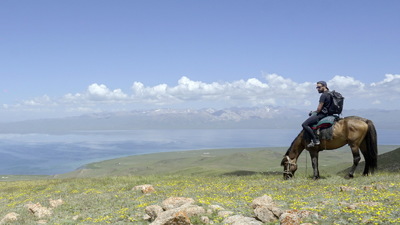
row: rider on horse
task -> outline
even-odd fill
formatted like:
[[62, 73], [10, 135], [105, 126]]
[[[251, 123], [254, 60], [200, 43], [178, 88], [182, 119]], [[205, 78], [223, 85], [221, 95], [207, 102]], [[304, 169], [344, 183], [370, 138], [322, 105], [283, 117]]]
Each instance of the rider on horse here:
[[329, 113], [328, 109], [331, 104], [332, 99], [330, 95], [329, 94], [329, 88], [327, 87], [327, 83], [324, 81], [318, 81], [316, 87], [317, 91], [321, 94], [319, 101], [319, 103], [317, 109], [314, 113], [310, 111], [310, 117], [302, 123], [302, 126], [305, 131], [311, 138], [311, 142], [306, 146], [309, 147], [313, 147], [320, 144], [319, 140], [314, 133], [311, 127], [313, 125], [323, 118], [329, 115]]

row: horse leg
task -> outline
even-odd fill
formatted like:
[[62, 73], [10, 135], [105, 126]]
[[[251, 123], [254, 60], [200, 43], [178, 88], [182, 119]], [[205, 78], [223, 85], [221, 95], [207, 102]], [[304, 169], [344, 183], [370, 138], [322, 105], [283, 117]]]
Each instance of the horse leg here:
[[363, 175], [366, 176], [369, 174], [369, 170], [370, 166], [369, 164], [369, 160], [366, 159], [366, 154], [368, 154], [368, 151], [365, 141], [363, 141], [360, 146], [361, 153], [363, 154], [365, 161], [365, 165]]
[[318, 153], [320, 153], [316, 150], [317, 151], [310, 151], [310, 155], [312, 163], [313, 171], [313, 179], [315, 180], [320, 178], [319, 174], [318, 163]]
[[353, 157], [353, 162], [352, 169], [351, 167], [349, 174], [344, 178], [352, 178], [354, 177], [354, 173], [357, 167], [359, 162], [361, 159], [361, 157], [359, 151], [359, 147], [354, 145], [352, 145], [350, 146], [352, 151]]

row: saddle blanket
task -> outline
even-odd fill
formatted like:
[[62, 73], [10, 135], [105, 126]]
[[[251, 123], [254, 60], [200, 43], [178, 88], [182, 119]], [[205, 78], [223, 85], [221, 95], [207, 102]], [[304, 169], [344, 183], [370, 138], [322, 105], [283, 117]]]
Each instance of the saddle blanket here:
[[322, 128], [322, 129], [324, 128], [328, 128], [332, 126], [335, 122], [337, 119], [337, 117], [335, 116], [328, 116], [323, 118], [319, 121], [319, 122], [311, 127], [312, 129], [316, 130]]

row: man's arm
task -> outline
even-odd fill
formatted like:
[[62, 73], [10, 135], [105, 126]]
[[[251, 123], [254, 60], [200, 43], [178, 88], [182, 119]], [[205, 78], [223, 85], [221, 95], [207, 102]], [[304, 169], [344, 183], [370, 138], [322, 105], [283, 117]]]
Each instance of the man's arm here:
[[318, 113], [322, 111], [324, 104], [324, 102], [320, 102], [317, 108], [317, 111], [316, 112]]

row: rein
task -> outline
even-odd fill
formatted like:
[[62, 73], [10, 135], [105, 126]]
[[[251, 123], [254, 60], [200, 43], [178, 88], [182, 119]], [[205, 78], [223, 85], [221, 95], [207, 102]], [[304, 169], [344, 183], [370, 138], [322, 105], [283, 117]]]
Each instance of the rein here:
[[284, 170], [284, 174], [293, 176], [294, 174], [290, 171], [290, 167], [293, 165], [294, 166], [296, 166], [295, 160], [291, 160], [288, 155], [287, 157], [286, 155], [286, 158], [288, 162], [288, 164], [287, 169]]

